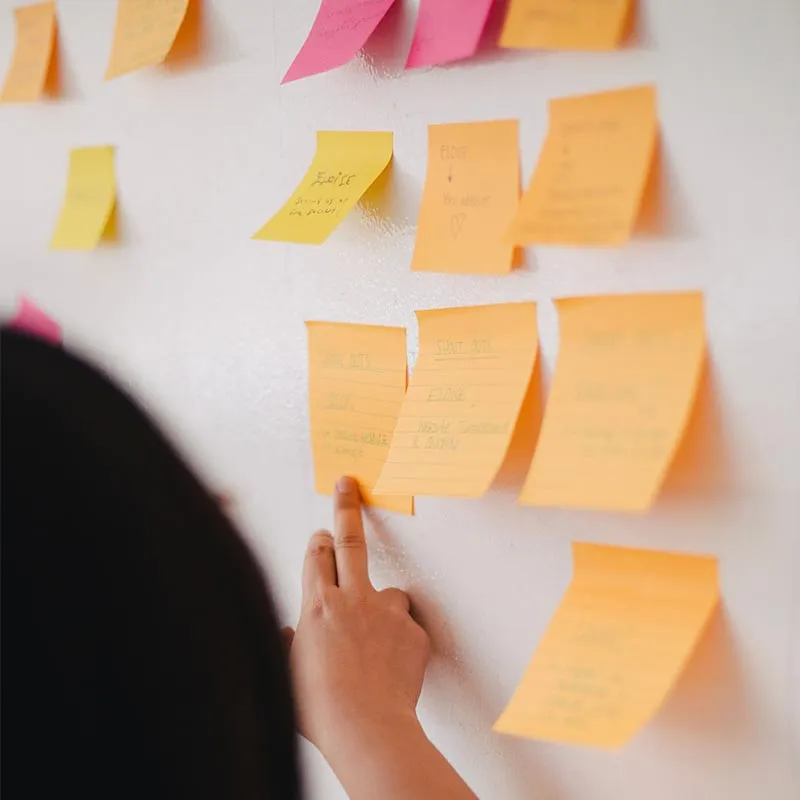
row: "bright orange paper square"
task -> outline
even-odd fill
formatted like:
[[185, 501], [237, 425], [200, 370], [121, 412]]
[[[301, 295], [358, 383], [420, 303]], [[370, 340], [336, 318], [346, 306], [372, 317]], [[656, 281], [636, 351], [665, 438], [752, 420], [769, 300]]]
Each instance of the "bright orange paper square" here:
[[202, 0], [118, 0], [118, 4], [113, 43], [105, 79], [112, 79], [148, 66], [163, 63], [170, 52], [187, 14], [190, 4]]
[[654, 157], [658, 129], [655, 87], [647, 85], [633, 88], [551, 101], [549, 129], [529, 187], [523, 195], [510, 232], [511, 241], [519, 245], [543, 244], [550, 245], [619, 246], [630, 240], [641, 207], [644, 190]]
[[580, 543], [573, 543], [574, 572], [572, 581], [506, 709], [495, 724], [495, 732], [570, 744], [616, 749], [624, 745], [654, 715], [681, 674], [719, 601], [718, 570], [716, 558]]
[[702, 294], [694, 292], [575, 298], [556, 301], [560, 325], [560, 345], [554, 376], [534, 457], [519, 499], [520, 504], [644, 512], [654, 503], [688, 423], [695, 400], [706, 352], [706, 340]]
[[404, 328], [321, 322], [307, 322], [309, 353], [309, 399], [312, 449], [314, 458], [316, 491], [331, 495], [336, 482], [343, 474], [358, 479], [365, 504], [413, 515], [413, 496], [384, 497], [373, 494], [372, 490], [385, 461], [405, 393], [407, 381], [406, 338]]
[[451, 308], [417, 312], [419, 327], [419, 353], [386, 462], [374, 490], [379, 493], [473, 497], [482, 496], [492, 483], [506, 455], [533, 370], [538, 349], [536, 307], [534, 303], [512, 303], [486, 306]]
[[428, 166], [426, 183], [420, 210], [417, 235], [412, 265], [412, 270], [474, 274], [505, 274], [511, 271], [514, 249], [506, 237], [509, 222], [516, 212], [520, 195], [518, 128], [517, 120], [431, 125], [428, 130]]
[[624, 37], [625, 27], [631, 8], [631, 0], [585, 0], [581, 2], [569, 2], [565, 0], [511, 0], [500, 39], [500, 45], [505, 48], [533, 48], [537, 49], [603, 51], [618, 48]]
[[0, 95], [0, 103], [25, 102], [32, 102], [40, 99], [47, 88], [49, 71], [53, 63], [53, 55], [57, 37], [57, 22], [54, 2], [47, 2], [15, 9], [16, 33], [16, 45], [15, 52]]

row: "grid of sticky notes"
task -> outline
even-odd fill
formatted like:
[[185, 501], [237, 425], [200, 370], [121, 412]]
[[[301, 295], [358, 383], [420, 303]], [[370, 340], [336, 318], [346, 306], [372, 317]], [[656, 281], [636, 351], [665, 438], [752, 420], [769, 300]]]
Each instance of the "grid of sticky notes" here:
[[658, 129], [655, 88], [651, 84], [622, 90], [554, 100], [549, 103], [549, 127], [533, 177], [522, 198], [511, 228], [511, 237], [516, 244], [607, 246], [624, 244], [630, 239], [637, 220], [656, 151]]
[[113, 241], [116, 236], [115, 214], [116, 202], [116, 183], [114, 165], [114, 148], [109, 146], [77, 148], [71, 151], [65, 196], [50, 246], [54, 250], [89, 250], [95, 248], [102, 240]]
[[383, 496], [372, 491], [386, 458], [405, 394], [407, 377], [405, 328], [322, 322], [307, 322], [308, 344], [310, 420], [316, 491], [330, 495], [339, 476], [348, 475], [358, 480], [363, 498], [367, 504], [402, 513], [413, 514], [413, 496]]
[[389, 452], [376, 487], [380, 493], [474, 497], [482, 496], [492, 483], [505, 457], [534, 366], [538, 348], [536, 307], [533, 302], [419, 311], [419, 353]]
[[497, 732], [576, 745], [616, 749], [624, 745], [656, 713], [683, 670], [719, 602], [718, 567], [716, 558], [573, 542], [574, 576], [513, 696], [494, 726]]
[[554, 377], [534, 458], [519, 500], [524, 504], [641, 512], [651, 508], [683, 435], [697, 394], [706, 353], [706, 339], [702, 296], [698, 292], [575, 298], [558, 300], [560, 344]]
[[419, 214], [417, 234], [412, 264], [412, 270], [476, 274], [507, 274], [513, 267], [514, 246], [507, 237], [508, 225], [518, 206], [520, 189], [518, 135], [517, 120], [431, 125], [428, 131], [428, 165], [426, 183]]
[[304, 177], [293, 194], [280, 210], [254, 235], [255, 239], [311, 244], [322, 244], [360, 200], [366, 191], [389, 166], [393, 153], [393, 134], [388, 132], [337, 131], [319, 131], [317, 135], [316, 153]]
[[55, 2], [45, 2], [15, 9], [16, 39], [15, 51], [0, 94], [0, 103], [31, 102], [38, 100], [43, 96], [48, 88], [57, 89], [58, 77], [52, 72], [57, 68], [54, 54], [57, 36], [57, 27]]

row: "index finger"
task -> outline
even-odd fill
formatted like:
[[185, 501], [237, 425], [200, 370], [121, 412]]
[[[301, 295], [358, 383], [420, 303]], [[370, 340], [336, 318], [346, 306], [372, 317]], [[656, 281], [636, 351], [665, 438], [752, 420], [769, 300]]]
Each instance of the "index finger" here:
[[369, 580], [367, 551], [361, 509], [361, 499], [357, 481], [348, 477], [343, 477], [337, 482], [334, 506], [334, 539], [338, 585], [345, 590], [365, 591], [372, 588]]

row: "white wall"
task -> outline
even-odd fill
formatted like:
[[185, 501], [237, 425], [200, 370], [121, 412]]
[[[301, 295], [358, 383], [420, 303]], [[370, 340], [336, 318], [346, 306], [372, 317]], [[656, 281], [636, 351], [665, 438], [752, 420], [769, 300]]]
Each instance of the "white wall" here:
[[[421, 498], [413, 520], [386, 515], [370, 538], [375, 579], [409, 588], [428, 625], [437, 649], [421, 710], [430, 734], [484, 798], [784, 800], [800, 794], [800, 508], [797, 459], [800, 446], [800, 2], [790, 0], [642, 0], [637, 44], [613, 54], [496, 53], [456, 66], [405, 73], [401, 68], [413, 27], [414, 1], [395, 14], [358, 61], [334, 73], [281, 87], [278, 82], [312, 23], [318, 0], [219, 0], [207, 3], [209, 52], [202, 67], [172, 74], [155, 69], [103, 84], [116, 4], [110, 0], [59, 0], [66, 91], [64, 102], [0, 109], [0, 303], [5, 313], [24, 290], [64, 323], [68, 345], [82, 348], [108, 366], [157, 415], [211, 483], [236, 495], [236, 516], [267, 566], [288, 623], [298, 615], [300, 561], [308, 534], [330, 521], [330, 501], [314, 495], [306, 413], [306, 351], [303, 321], [308, 318], [407, 325], [415, 349], [414, 308], [526, 299], [539, 300], [544, 378], [548, 383], [557, 349], [557, 320], [549, 299], [558, 295], [700, 288], [706, 293], [714, 393], [704, 410], [699, 467], [645, 517], [515, 507], [513, 492], [496, 492], [480, 502]], [[548, 98], [647, 81], [658, 84], [664, 151], [664, 231], [619, 250], [528, 250], [526, 269], [503, 279], [412, 273], [409, 265], [425, 168], [427, 123], [520, 117], [523, 168], [527, 180], [542, 140]], [[572, 539], [715, 554], [720, 557], [725, 613], [659, 717], [619, 755], [515, 740], [492, 734], [489, 727], [509, 697], [570, 578]], [[380, 222], [355, 212], [321, 249], [252, 241], [248, 238], [285, 199], [308, 165], [317, 128], [392, 129], [396, 135], [392, 209]], [[48, 253], [47, 244], [61, 203], [69, 147], [93, 144], [116, 144], [123, 242], [85, 255]], [[318, 756], [306, 750], [313, 798], [343, 797]], [[12, 0], [0, 0], [0, 63], [13, 51]]]

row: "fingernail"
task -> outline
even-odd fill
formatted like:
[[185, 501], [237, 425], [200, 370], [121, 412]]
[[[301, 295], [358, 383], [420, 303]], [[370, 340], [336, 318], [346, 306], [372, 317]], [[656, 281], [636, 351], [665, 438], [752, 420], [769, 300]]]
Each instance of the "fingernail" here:
[[344, 476], [339, 479], [337, 484], [337, 488], [339, 492], [346, 493], [350, 492], [354, 490], [356, 485], [354, 480], [348, 476]]

